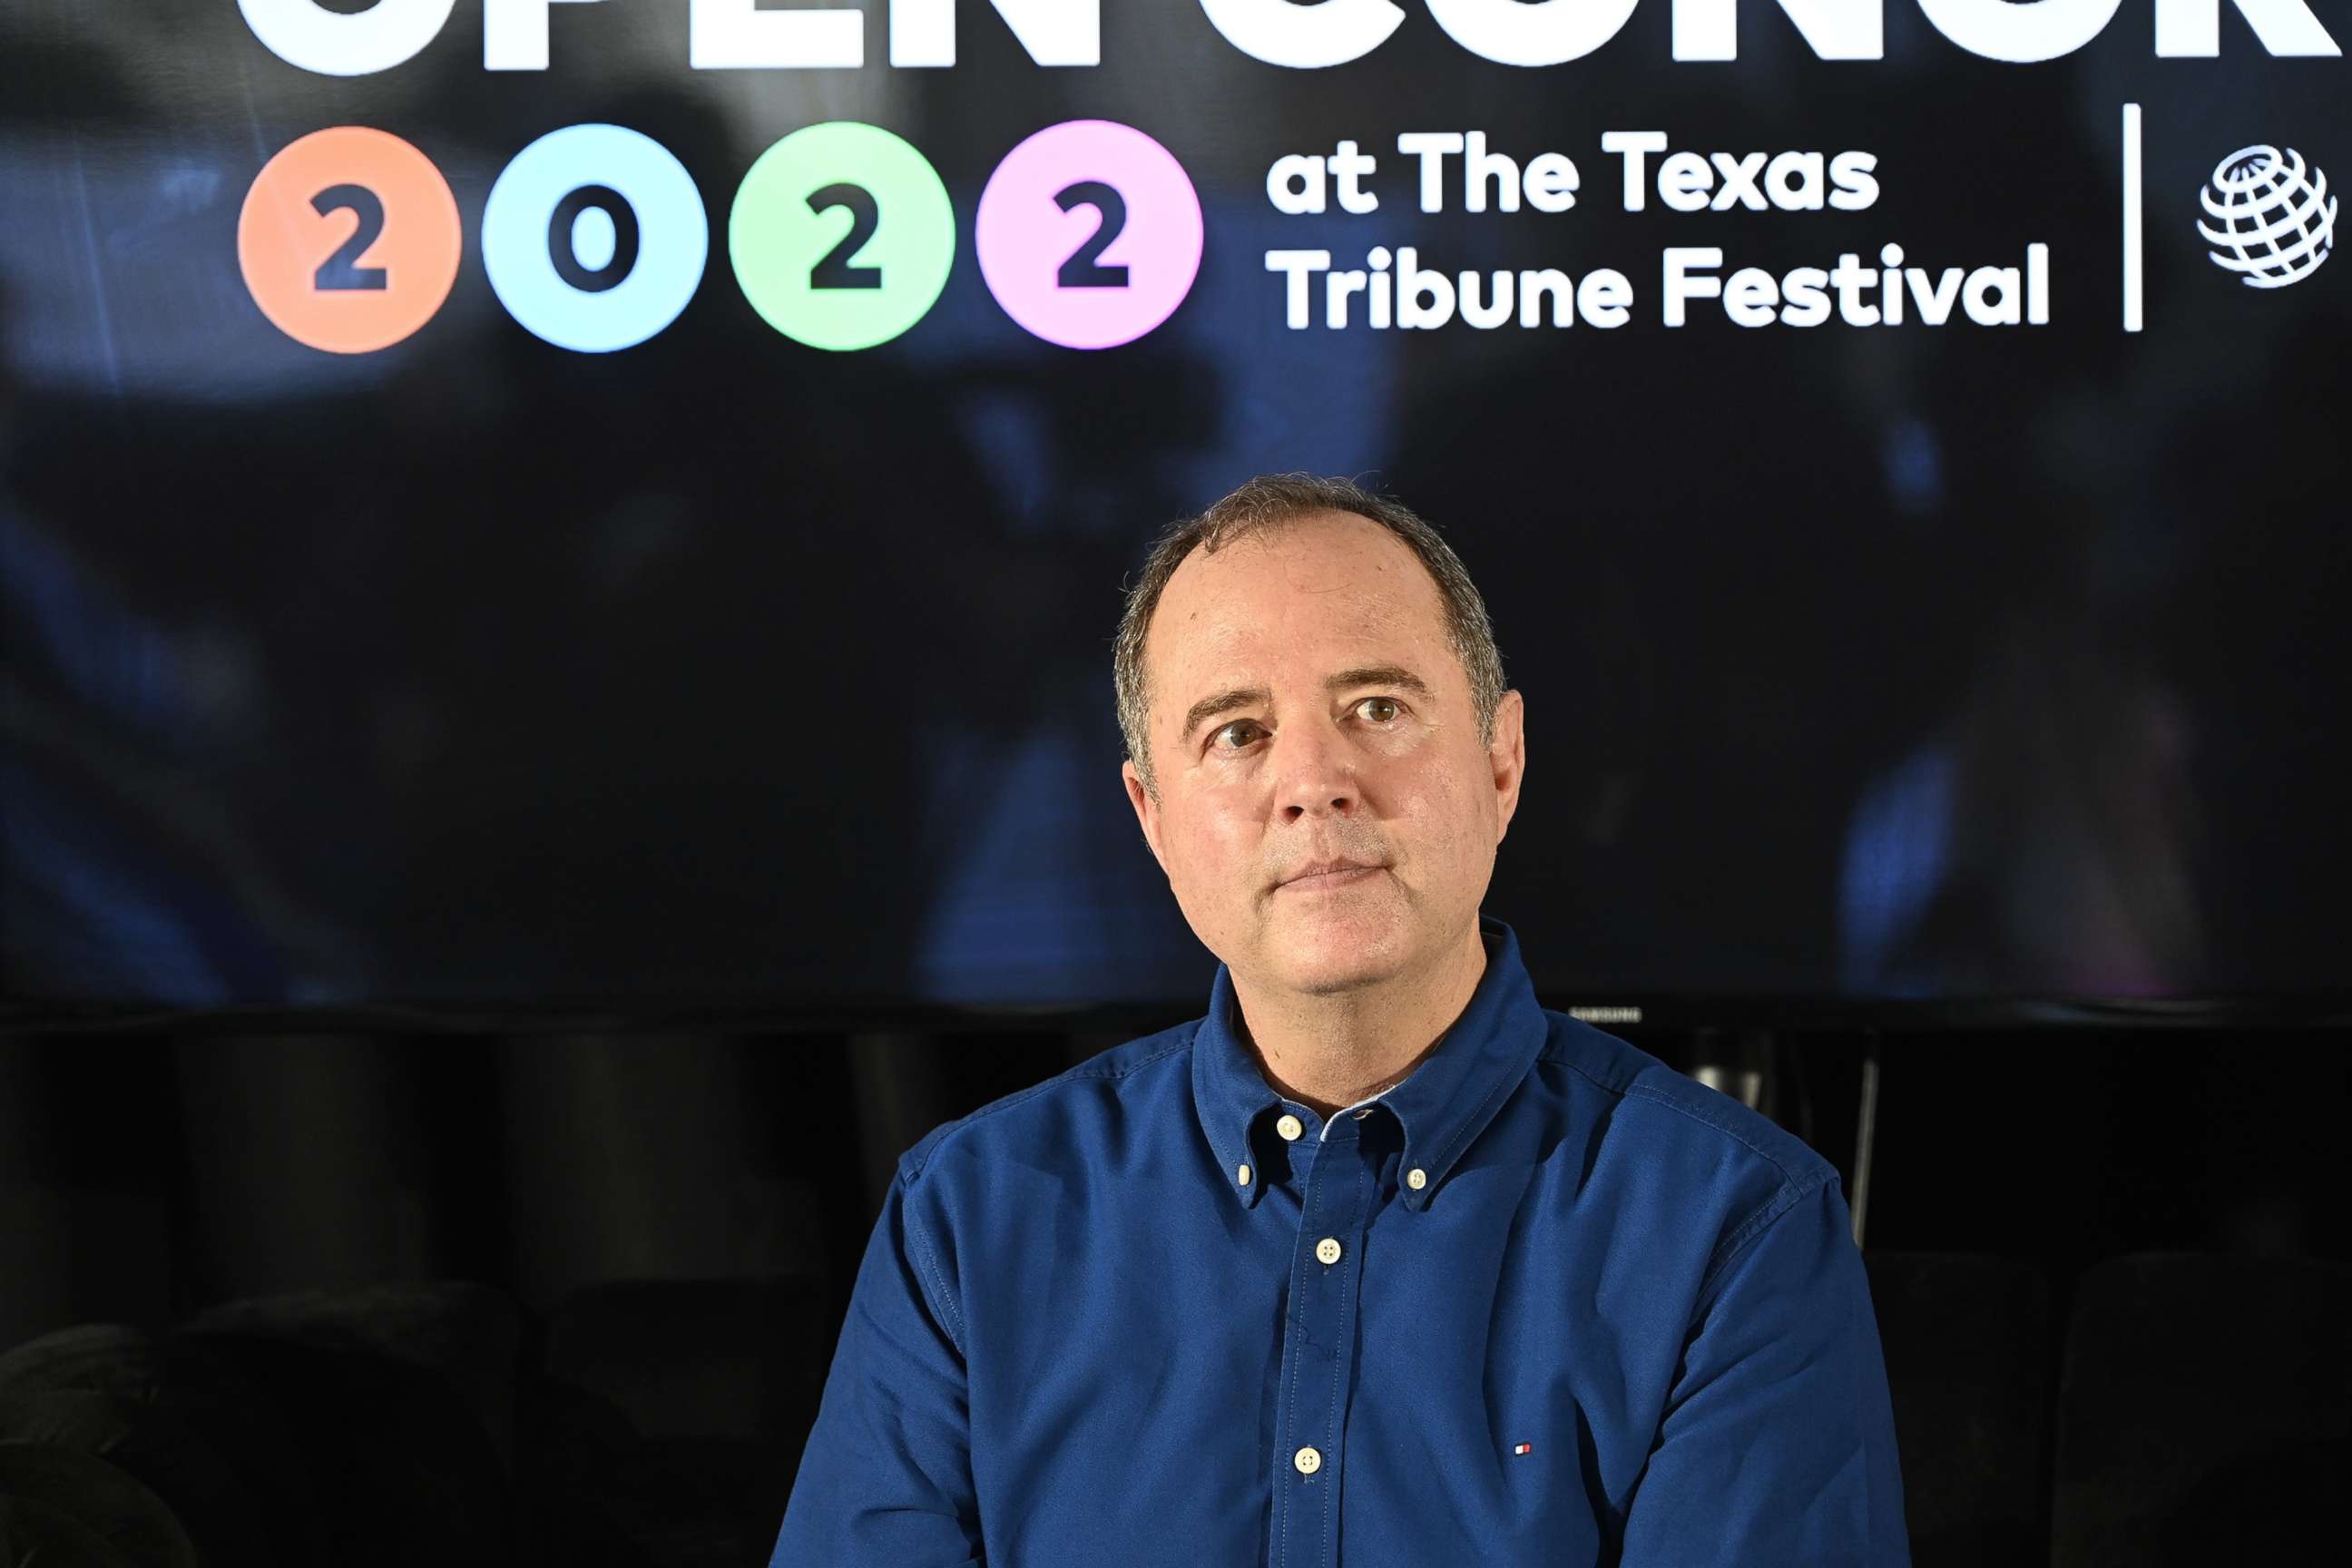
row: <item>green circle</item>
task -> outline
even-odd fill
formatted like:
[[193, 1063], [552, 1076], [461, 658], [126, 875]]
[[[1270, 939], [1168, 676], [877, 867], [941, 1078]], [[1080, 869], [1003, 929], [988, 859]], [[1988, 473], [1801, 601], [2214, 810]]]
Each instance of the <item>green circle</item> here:
[[[956, 220], [950, 198], [936, 170], [914, 146], [887, 130], [859, 122], [834, 121], [804, 127], [777, 142], [755, 162], [736, 195], [730, 223], [730, 253], [742, 292], [757, 312], [775, 330], [798, 342], [830, 351], [865, 350], [898, 337], [926, 315], [944, 287], [954, 257]], [[868, 214], [873, 226], [862, 246], [844, 246]]]

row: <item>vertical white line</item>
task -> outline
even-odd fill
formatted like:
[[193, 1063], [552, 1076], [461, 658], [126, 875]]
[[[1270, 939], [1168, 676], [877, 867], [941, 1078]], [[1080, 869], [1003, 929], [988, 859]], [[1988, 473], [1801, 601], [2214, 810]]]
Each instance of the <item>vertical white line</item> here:
[[2137, 102], [2123, 105], [2123, 331], [2138, 333], [2143, 327], [2143, 238], [2141, 109]]

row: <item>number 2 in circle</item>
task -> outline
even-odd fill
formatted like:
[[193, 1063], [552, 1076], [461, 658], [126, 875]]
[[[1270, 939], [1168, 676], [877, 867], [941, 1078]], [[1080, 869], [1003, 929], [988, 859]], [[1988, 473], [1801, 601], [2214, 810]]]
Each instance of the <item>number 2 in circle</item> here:
[[236, 260], [245, 286], [265, 319], [293, 341], [316, 351], [340, 354], [374, 353], [407, 339], [433, 318], [449, 295], [464, 254], [463, 221], [454, 195], [436, 166], [415, 146], [389, 133], [365, 127], [341, 126], [310, 132], [277, 152], [256, 176], [237, 213]]
[[850, 227], [838, 243], [811, 268], [811, 289], [881, 289], [885, 284], [881, 267], [852, 265], [855, 258], [866, 246], [878, 227], [878, 204], [873, 194], [856, 184], [842, 182], [824, 186], [807, 196], [806, 203], [818, 215], [835, 207], [847, 207], [852, 219]]
[[1127, 288], [1129, 269], [1124, 265], [1104, 265], [1097, 258], [1123, 230], [1127, 218], [1127, 205], [1118, 190], [1103, 181], [1088, 179], [1074, 183], [1056, 192], [1054, 200], [1067, 214], [1081, 205], [1092, 205], [1100, 218], [1093, 234], [1058, 267], [1057, 282], [1061, 288]]
[[1165, 147], [1134, 127], [1102, 120], [1075, 120], [1046, 127], [1024, 139], [1001, 160], [982, 188], [974, 220], [973, 247], [983, 280], [1000, 306], [1027, 332], [1061, 346], [1097, 351], [1129, 342], [1161, 325], [1185, 299], [1197, 273], [1203, 245], [1199, 197], [1180, 163]]
[[729, 249], [746, 300], [758, 315], [787, 339], [829, 352], [856, 352], [893, 340], [921, 320], [940, 295], [953, 262], [957, 226], [953, 205], [939, 174], [919, 150], [891, 132], [861, 122], [826, 121], [793, 131], [757, 158], [738, 188], [729, 220]]
[[358, 263], [382, 235], [385, 226], [384, 204], [375, 192], [357, 183], [342, 183], [326, 188], [311, 198], [311, 205], [322, 218], [337, 211], [352, 211], [359, 219], [353, 234], [315, 270], [313, 286], [320, 292], [382, 291], [389, 289], [388, 271], [382, 268], [363, 268]]

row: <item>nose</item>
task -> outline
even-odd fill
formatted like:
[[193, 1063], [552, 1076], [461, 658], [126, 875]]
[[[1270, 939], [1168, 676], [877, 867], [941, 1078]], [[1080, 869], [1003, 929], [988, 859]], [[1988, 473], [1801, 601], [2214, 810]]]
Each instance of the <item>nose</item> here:
[[1272, 743], [1275, 763], [1276, 805], [1286, 822], [1317, 816], [1349, 816], [1361, 805], [1360, 785], [1352, 752], [1344, 737], [1329, 725], [1293, 725], [1280, 731]]

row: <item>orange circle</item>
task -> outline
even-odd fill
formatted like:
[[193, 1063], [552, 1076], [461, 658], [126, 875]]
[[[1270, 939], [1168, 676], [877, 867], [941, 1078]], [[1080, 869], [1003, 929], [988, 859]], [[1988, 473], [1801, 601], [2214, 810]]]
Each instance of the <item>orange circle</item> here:
[[[286, 334], [315, 349], [340, 353], [374, 353], [407, 338], [436, 314], [454, 285], [463, 247], [462, 223], [453, 192], [436, 166], [411, 143], [380, 130], [346, 126], [319, 131], [292, 142], [268, 163], [247, 196], [238, 225], [238, 255], [247, 288], [264, 314]], [[373, 226], [380, 205], [381, 227], [364, 246], [354, 246], [363, 227]], [[381, 287], [357, 287], [361, 279], [380, 281]], [[322, 214], [316, 204], [323, 196], [331, 208]]]

